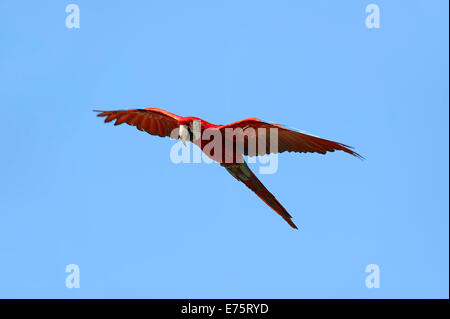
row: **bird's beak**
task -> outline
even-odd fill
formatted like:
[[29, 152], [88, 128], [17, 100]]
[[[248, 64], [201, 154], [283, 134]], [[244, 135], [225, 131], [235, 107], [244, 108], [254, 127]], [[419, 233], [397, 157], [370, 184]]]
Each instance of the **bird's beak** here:
[[180, 125], [179, 128], [179, 136], [183, 144], [186, 146], [186, 142], [189, 138], [189, 134], [188, 129], [186, 125]]

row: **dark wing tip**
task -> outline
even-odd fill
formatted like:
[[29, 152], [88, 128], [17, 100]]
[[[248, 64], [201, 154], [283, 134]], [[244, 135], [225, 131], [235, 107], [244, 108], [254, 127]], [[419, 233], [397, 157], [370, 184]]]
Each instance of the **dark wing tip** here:
[[365, 158], [357, 152], [353, 151], [353, 147], [351, 146], [346, 145], [341, 143], [338, 144], [344, 149], [340, 149], [360, 159], [361, 160], [365, 160]]
[[355, 152], [352, 154], [361, 160], [366, 160], [366, 158], [359, 154]]
[[363, 156], [356, 152], [352, 150], [348, 150], [350, 151], [348, 153], [356, 157], [361, 160], [365, 160], [365, 158]]
[[105, 113], [108, 111], [98, 110], [94, 110], [92, 111], [98, 113], [97, 116], [100, 117], [107, 115]]

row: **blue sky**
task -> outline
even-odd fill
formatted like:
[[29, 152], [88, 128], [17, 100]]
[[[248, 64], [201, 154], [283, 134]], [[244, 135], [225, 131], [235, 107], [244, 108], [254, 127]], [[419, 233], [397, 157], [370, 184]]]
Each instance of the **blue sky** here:
[[[0, 196], [0, 297], [82, 298], [449, 298], [449, 146], [448, 1], [377, 1], [72, 1], [80, 7], [80, 30], [65, 27], [67, 1], [0, 1], [0, 140], [2, 145]], [[128, 126], [106, 125], [92, 113], [93, 108], [116, 109], [156, 106], [180, 115], [201, 117], [212, 123], [222, 124], [253, 116], [288, 125], [319, 136], [352, 145], [366, 158], [364, 162], [340, 152], [325, 155], [282, 153], [277, 174], [258, 176], [293, 216], [300, 230], [293, 230], [265, 204], [216, 164], [173, 164], [168, 157], [173, 141], [148, 135]], [[380, 29], [367, 29], [365, 8], [370, 2], [380, 6]], [[65, 268], [69, 263], [80, 266], [80, 289], [67, 289]], [[367, 264], [380, 266], [380, 288], [369, 289], [365, 286]]]

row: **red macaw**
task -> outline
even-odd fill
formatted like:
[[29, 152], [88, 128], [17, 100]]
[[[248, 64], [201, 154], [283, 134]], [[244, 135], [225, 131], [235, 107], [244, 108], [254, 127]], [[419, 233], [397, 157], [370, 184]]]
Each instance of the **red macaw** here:
[[[105, 123], [115, 120], [114, 126], [126, 123], [150, 134], [162, 137], [180, 138], [183, 143], [190, 141], [197, 145], [208, 156], [224, 167], [234, 178], [243, 183], [257, 195], [292, 227], [298, 229], [291, 219], [292, 217], [273, 195], [267, 189], [254, 174], [243, 159], [244, 155], [251, 156], [285, 152], [296, 152], [303, 153], [314, 152], [323, 154], [337, 150], [343, 151], [357, 157], [362, 158], [359, 154], [350, 149], [347, 145], [288, 129], [278, 124], [268, 123], [255, 118], [251, 118], [225, 125], [215, 125], [195, 117], [182, 117], [158, 108], [146, 108], [144, 109], [135, 109], [108, 111], [96, 111], [99, 117], [105, 117]], [[195, 122], [201, 135], [206, 131], [213, 135], [220, 132], [222, 152], [211, 151], [207, 152], [205, 150], [211, 139], [196, 137]], [[271, 149], [269, 145], [265, 144], [257, 150], [249, 148], [250, 143], [258, 144], [262, 139], [262, 142], [271, 142], [270, 137], [273, 133], [265, 134], [264, 132], [271, 129], [277, 129], [277, 149]], [[244, 147], [237, 148], [237, 138], [233, 138], [232, 143], [227, 143], [225, 136], [227, 129], [237, 130], [241, 129], [244, 134], [242, 138]], [[251, 128], [254, 130], [253, 134], [245, 135], [245, 131]], [[230, 153], [232, 147], [232, 157], [225, 159], [226, 155]], [[261, 134], [259, 129], [263, 129]]]

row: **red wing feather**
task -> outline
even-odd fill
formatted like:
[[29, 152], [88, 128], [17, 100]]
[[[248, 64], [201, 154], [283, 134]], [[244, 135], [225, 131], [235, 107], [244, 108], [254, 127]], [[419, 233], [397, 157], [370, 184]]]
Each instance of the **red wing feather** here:
[[[225, 134], [225, 128], [230, 128], [234, 129], [239, 128], [243, 129], [244, 135], [244, 155], [251, 156], [285, 152], [285, 151], [302, 153], [313, 152], [324, 154], [327, 152], [333, 152], [336, 150], [340, 150], [362, 159], [363, 157], [351, 149], [351, 147], [341, 143], [328, 140], [304, 133], [288, 129], [279, 124], [267, 123], [255, 118], [252, 118], [217, 127]], [[270, 150], [270, 140], [271, 138], [270, 129], [277, 129], [278, 135], [278, 147], [274, 150]], [[259, 139], [265, 139], [266, 149], [258, 149]], [[249, 150], [249, 142], [255, 143], [255, 150]], [[247, 128], [252, 128], [255, 133], [247, 135]], [[258, 130], [260, 128], [265, 130]]]
[[153, 135], [157, 135], [163, 137], [170, 137], [173, 130], [178, 128], [178, 122], [182, 117], [157, 108], [148, 108], [144, 109], [132, 109], [126, 110], [104, 111], [94, 110], [100, 113], [96, 116], [105, 117], [105, 123], [115, 121], [114, 125], [118, 125], [125, 123], [137, 127], [137, 129], [141, 130]]

